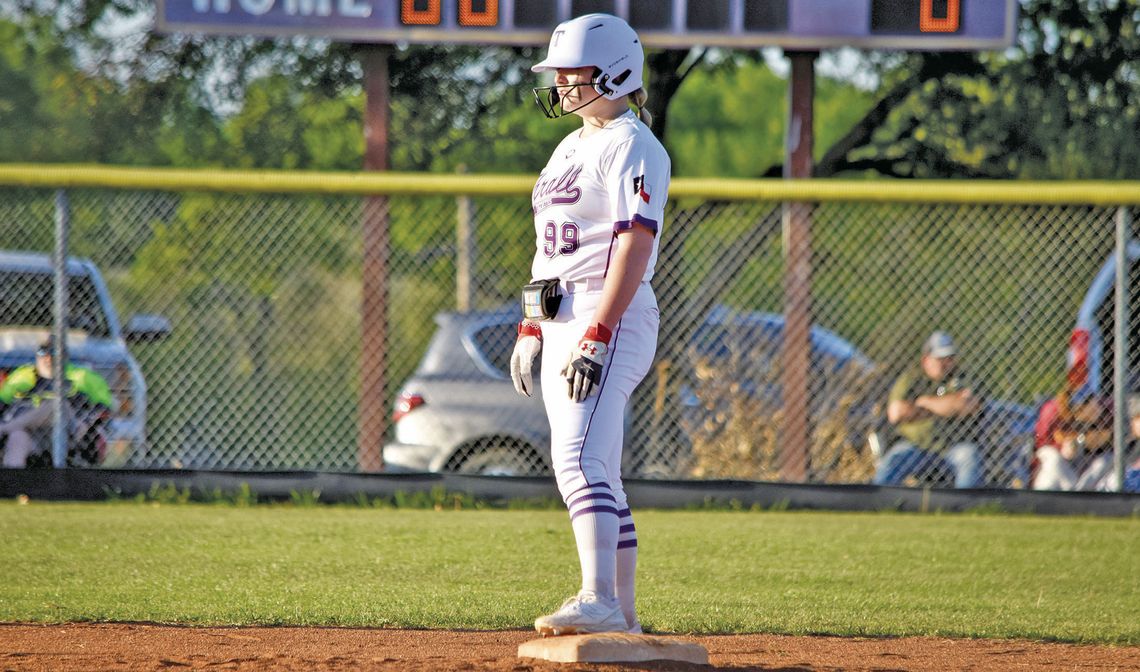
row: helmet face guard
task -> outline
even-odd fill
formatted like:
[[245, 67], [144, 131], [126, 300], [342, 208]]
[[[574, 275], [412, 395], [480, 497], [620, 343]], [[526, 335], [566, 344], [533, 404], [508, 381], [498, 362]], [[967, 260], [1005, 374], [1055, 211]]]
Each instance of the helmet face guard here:
[[[536, 103], [548, 119], [557, 119], [582, 109], [599, 99], [606, 96], [608, 89], [605, 84], [605, 78], [600, 76], [600, 69], [594, 71], [594, 81], [558, 86], [537, 87], [533, 88]], [[578, 88], [590, 87], [600, 95], [585, 103], [573, 108], [567, 109], [563, 106], [563, 97], [558, 93], [558, 89]]]

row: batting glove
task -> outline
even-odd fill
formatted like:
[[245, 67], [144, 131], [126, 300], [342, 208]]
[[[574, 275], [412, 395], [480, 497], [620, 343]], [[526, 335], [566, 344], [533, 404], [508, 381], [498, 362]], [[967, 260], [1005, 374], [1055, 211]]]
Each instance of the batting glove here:
[[569, 383], [569, 398], [576, 402], [581, 402], [590, 395], [595, 393], [600, 383], [609, 341], [612, 335], [610, 329], [599, 323], [589, 327], [575, 349], [562, 373]]
[[530, 398], [533, 388], [532, 368], [534, 360], [541, 350], [542, 344], [542, 336], [541, 329], [538, 324], [524, 319], [519, 324], [517, 330], [518, 335], [510, 363], [511, 378], [517, 393]]

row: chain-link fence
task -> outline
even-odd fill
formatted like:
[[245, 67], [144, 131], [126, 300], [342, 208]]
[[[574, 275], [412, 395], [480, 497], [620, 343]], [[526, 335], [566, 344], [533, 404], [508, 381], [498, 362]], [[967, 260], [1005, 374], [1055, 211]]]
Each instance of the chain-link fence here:
[[[55, 186], [65, 186], [70, 256], [91, 261], [69, 265], [69, 359], [103, 374], [114, 397], [112, 417], [101, 427], [102, 446], [71, 461], [111, 467], [359, 471], [376, 467], [482, 473], [541, 473], [548, 463], [542, 400], [517, 397], [506, 372], [518, 317], [517, 291], [527, 281], [534, 237], [525, 179], [214, 174], [219, 190], [152, 188], [161, 172], [136, 172], [132, 188], [99, 188], [98, 170], [81, 183], [44, 176], [33, 185], [0, 189], [0, 370], [10, 373], [35, 359], [35, 350], [52, 328], [52, 253], [58, 212]], [[1067, 388], [1067, 356], [1087, 361], [1088, 379], [1063, 400], [1058, 426], [1077, 427], [1088, 457], [1113, 445], [1096, 443], [1112, 420], [1079, 411], [1089, 391], [1107, 400], [1111, 392], [1114, 222], [1139, 200], [1137, 186], [1123, 184], [1107, 196], [1067, 184], [1073, 206], [1043, 184], [971, 203], [965, 185], [908, 185], [903, 199], [884, 198], [904, 187], [818, 182], [797, 199], [814, 205], [789, 220], [783, 204], [788, 183], [676, 182], [663, 234], [655, 284], [662, 316], [657, 362], [628, 409], [626, 472], [630, 476], [947, 484], [963, 474], [956, 443], [977, 447], [978, 485], [1027, 488], [1037, 468], [1033, 427], [1045, 402]], [[891, 423], [891, 391], [906, 400], [895, 380], [910, 371], [911, 400], [923, 393], [949, 404], [971, 390], [960, 419], [923, 422], [932, 412], [911, 407], [911, 424]], [[923, 344], [934, 330], [947, 332], [956, 347], [957, 370], [935, 381], [921, 370]], [[805, 227], [811, 252], [787, 273], [789, 226]], [[917, 462], [898, 442], [931, 440], [939, 460]], [[785, 340], [785, 293], [808, 291], [797, 315], [789, 314]], [[789, 436], [787, 413], [801, 413], [806, 436]], [[27, 185], [27, 170], [4, 174], [7, 185]], [[794, 338], [793, 319], [808, 319], [811, 329]], [[804, 364], [784, 367], [785, 353]]]

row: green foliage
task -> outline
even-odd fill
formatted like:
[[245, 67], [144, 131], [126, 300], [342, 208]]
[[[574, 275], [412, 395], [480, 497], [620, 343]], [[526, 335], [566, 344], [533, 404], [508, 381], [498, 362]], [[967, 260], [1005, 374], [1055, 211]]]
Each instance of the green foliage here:
[[[382, 507], [183, 505], [0, 503], [0, 534], [12, 551], [0, 570], [0, 621], [145, 621], [196, 624], [277, 624], [486, 629], [521, 628], [578, 587], [577, 562], [565, 511], [472, 510], [432, 495], [439, 505], [415, 510]], [[1140, 644], [1140, 594], [1132, 572], [1140, 547], [1139, 520], [985, 515], [722, 511], [637, 511], [639, 538], [639, 613], [650, 630], [684, 633], [756, 632], [861, 636], [1022, 637], [1070, 642]]]
[[213, 115], [190, 99], [191, 94], [186, 80], [174, 80], [160, 87], [143, 78], [122, 82], [96, 69], [82, 69], [75, 54], [78, 36], [62, 32], [54, 17], [24, 12], [14, 20], [0, 15], [0, 162], [77, 162], [156, 165], [199, 165], [210, 162], [204, 158], [215, 153], [219, 144], [218, 125]]
[[[362, 160], [362, 59], [378, 53], [388, 59], [391, 85], [391, 166], [396, 169], [452, 172], [462, 165], [475, 172], [533, 172], [542, 166], [550, 148], [576, 121], [548, 122], [533, 107], [529, 90], [537, 81], [527, 68], [541, 50], [454, 46], [369, 47], [298, 38], [279, 41], [214, 37], [189, 40], [143, 31], [126, 39], [108, 36], [109, 15], [125, 17], [152, 11], [150, 3], [126, 0], [115, 3], [61, 3], [57, 13], [29, 3], [0, 17], [0, 161], [60, 161], [356, 170]], [[1016, 47], [1002, 52], [868, 53], [859, 56], [862, 72], [881, 82], [874, 93], [818, 76], [815, 108], [816, 156], [821, 159], [848, 132], [854, 140], [828, 171], [915, 177], [1127, 178], [1136, 174], [1140, 150], [1126, 139], [1140, 135], [1140, 91], [1135, 64], [1140, 60], [1140, 0], [1100, 1], [1023, 0]], [[749, 54], [729, 53], [705, 60], [685, 80], [670, 105], [668, 138], [678, 176], [751, 176], [778, 174], [785, 125], [786, 83]]]
[[518, 86], [503, 102], [504, 110], [497, 118], [486, 121], [481, 134], [459, 142], [446, 162], [435, 162], [432, 169], [452, 171], [459, 165], [465, 166], [469, 172], [508, 173], [526, 172], [536, 174], [546, 164], [552, 150], [564, 136], [577, 129], [577, 117], [548, 120], [538, 111], [530, 97], [530, 91]]
[[[231, 214], [249, 208], [243, 197], [192, 195], [184, 196], [169, 220], [156, 223], [152, 237], [139, 249], [130, 273], [121, 279], [123, 293], [139, 300], [125, 302], [133, 309], [164, 314], [179, 325], [169, 339], [146, 350], [152, 409], [149, 426], [152, 443], [177, 464], [193, 457], [197, 464], [241, 463], [251, 467], [277, 465], [276, 456], [290, 450], [314, 460], [331, 445], [340, 449], [339, 465], [353, 465], [358, 351], [359, 291], [358, 203], [342, 199], [257, 199], [257, 228], [249, 230], [250, 220]], [[244, 445], [275, 445], [275, 454], [247, 454]], [[182, 392], [193, 384], [201, 393], [187, 396]], [[323, 396], [324, 404], [310, 404], [313, 395]], [[148, 290], [156, 285], [165, 288], [159, 295]], [[263, 241], [250, 246], [249, 235]], [[296, 267], [296, 259], [307, 260], [303, 267]]]
[[761, 65], [748, 64], [735, 68], [721, 68], [710, 72], [698, 71], [693, 73], [674, 99], [670, 115], [670, 135], [668, 143], [676, 175], [709, 176], [759, 176], [770, 166], [782, 161], [785, 118], [784, 92], [787, 83]]
[[[434, 486], [428, 491], [417, 490], [410, 492], [398, 491], [391, 495], [370, 497], [361, 491], [345, 502], [327, 505], [353, 508], [451, 511], [501, 509], [516, 511], [563, 510], [564, 503], [556, 497], [542, 497], [515, 499], [476, 497], [468, 493], [449, 491], [442, 486]], [[128, 499], [117, 489], [104, 488], [107, 502], [121, 503], [129, 501], [140, 504], [163, 505], [176, 505], [192, 503], [237, 507], [266, 506], [314, 507], [326, 505], [321, 499], [321, 491], [317, 489], [291, 490], [286, 500], [275, 500], [265, 495], [254, 492], [248, 483], [242, 481], [234, 491], [219, 488], [203, 489], [179, 488], [172, 483], [155, 481], [147, 491]]]
[[312, 507], [318, 505], [320, 499], [321, 491], [316, 489], [311, 490], [290, 490], [290, 503], [295, 506], [304, 507]]
[[141, 494], [136, 497], [136, 501], [142, 502], [146, 501], [161, 504], [183, 504], [188, 503], [191, 499], [191, 492], [190, 488], [186, 487], [179, 490], [176, 486], [171, 483], [164, 485], [155, 482], [144, 496]]
[[1140, 148], [1124, 139], [1140, 136], [1140, 79], [1135, 65], [1140, 61], [1140, 0], [1063, 2], [1030, 0], [1023, 2], [1018, 51], [1006, 62], [994, 57], [989, 78], [998, 94], [998, 113], [992, 121], [994, 127], [1005, 129], [1007, 140], [1002, 149], [1018, 148], [1011, 161], [1017, 173], [1025, 177], [1079, 179], [1134, 179], [1140, 162]]
[[[763, 63], [743, 61], [708, 70], [698, 70], [691, 74], [672, 102], [668, 145], [674, 164], [674, 175], [689, 177], [760, 177], [783, 162], [787, 109], [786, 100], [787, 80], [776, 75]], [[847, 83], [819, 77], [814, 113], [815, 151], [817, 158], [852, 126], [870, 107], [873, 96]]]
[[364, 148], [362, 113], [363, 97], [359, 90], [329, 96], [325, 91], [298, 89], [292, 78], [278, 73], [252, 82], [247, 92], [241, 111], [225, 123], [224, 131], [228, 142], [226, 165], [237, 168], [270, 168], [322, 170], [356, 170], [361, 166]]
[[86, 156], [93, 161], [110, 161], [115, 154], [113, 141], [100, 133], [106, 126], [106, 115], [114, 116], [121, 104], [109, 82], [77, 72], [71, 62], [71, 55], [65, 46], [46, 31], [43, 24], [24, 30], [12, 23], [0, 19], [0, 130], [0, 161], [18, 161], [34, 155], [43, 161], [58, 161], [73, 153]]
[[942, 178], [975, 177], [1053, 179], [1127, 179], [1136, 176], [1140, 152], [1129, 139], [1140, 135], [1140, 84], [1135, 66], [1140, 56], [1140, 0], [1105, 1], [1022, 0], [1016, 45], [1002, 52], [869, 55], [864, 69], [878, 73], [883, 82], [879, 95], [892, 101], [884, 121], [873, 120], [863, 128], [863, 141], [850, 154], [851, 166], [887, 175]]
[[[983, 205], [838, 203], [820, 205], [813, 210], [813, 315], [816, 322], [857, 344], [873, 361], [886, 365], [888, 379], [911, 364], [932, 324], [955, 334], [967, 346], [963, 362], [969, 367], [987, 365], [976, 373], [997, 397], [1029, 403], [1058, 389], [1063, 372], [1064, 350], [1074, 315], [1091, 281], [1113, 248], [1112, 209], [1077, 206], [1021, 208]], [[685, 222], [697, 210], [700, 224], [687, 234], [683, 254], [661, 260], [678, 268], [674, 275], [687, 297], [712, 287], [720, 302], [738, 310], [783, 311], [783, 246], [777, 230], [764, 229], [769, 203], [751, 205], [678, 203], [668, 216], [671, 223]], [[758, 239], [762, 242], [735, 274], [722, 278], [718, 255]], [[675, 319], [679, 311], [662, 311], [663, 319]]]
[[[1098, 208], [1028, 209], [992, 207], [981, 205], [940, 206], [887, 204], [862, 206], [857, 217], [839, 204], [816, 209], [815, 254], [829, 263], [818, 265], [812, 288], [819, 321], [856, 342], [874, 360], [891, 366], [891, 377], [910, 364], [931, 324], [955, 334], [968, 346], [963, 362], [969, 367], [986, 363], [986, 369], [975, 372], [997, 396], [1029, 403], [1039, 395], [1050, 394], [1060, 385], [1064, 348], [1075, 311], [1087, 289], [1087, 282], [1073, 282], [1073, 278], [1091, 279], [1112, 249], [1111, 210]], [[1063, 236], [1045, 235], [1055, 227]], [[994, 316], [1019, 316], [1015, 319], [1001, 319]]]

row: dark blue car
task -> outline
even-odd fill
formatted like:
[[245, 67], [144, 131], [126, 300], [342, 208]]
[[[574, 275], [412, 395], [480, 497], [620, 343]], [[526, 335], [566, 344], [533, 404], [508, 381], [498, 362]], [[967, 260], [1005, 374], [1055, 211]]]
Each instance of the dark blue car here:
[[[738, 416], [744, 412], [769, 421], [767, 426], [780, 425], [779, 415], [783, 407], [782, 354], [785, 317], [776, 313], [732, 310], [725, 306], [716, 306], [693, 334], [685, 363], [689, 379], [680, 389], [684, 432], [700, 448], [701, 443], [717, 442], [726, 431], [740, 434], [722, 439], [751, 444], [757, 437], [746, 437]], [[833, 476], [840, 480], [863, 479], [867, 473], [835, 474], [835, 469], [843, 457], [863, 452], [867, 445], [867, 437], [877, 423], [883, 392], [880, 367], [846, 339], [816, 324], [810, 328], [808, 387], [811, 439], [810, 479], [823, 480]], [[777, 467], [752, 470], [761, 477], [774, 477]], [[773, 455], [773, 463], [781, 458]]]

